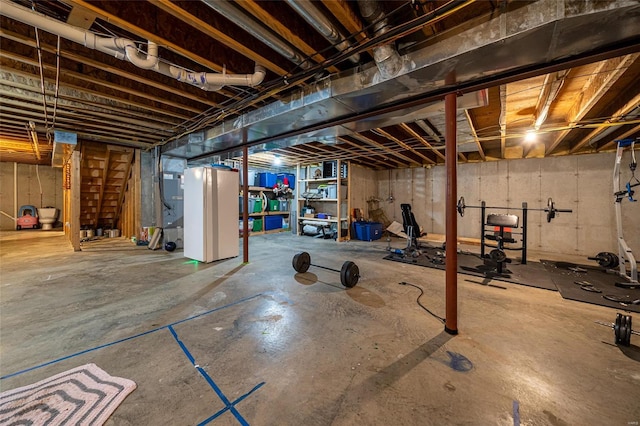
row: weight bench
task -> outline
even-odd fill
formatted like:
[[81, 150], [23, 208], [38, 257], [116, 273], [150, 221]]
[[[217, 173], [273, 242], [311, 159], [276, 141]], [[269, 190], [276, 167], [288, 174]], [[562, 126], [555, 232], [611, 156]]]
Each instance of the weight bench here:
[[499, 274], [503, 274], [503, 267], [504, 263], [511, 263], [511, 259], [506, 257], [504, 243], [514, 243], [517, 241], [512, 237], [511, 230], [519, 227], [519, 217], [515, 215], [503, 214], [488, 214], [486, 221], [486, 225], [495, 227], [493, 234], [485, 234], [485, 239], [491, 240], [497, 242], [497, 248], [491, 251], [485, 260], [485, 264], [489, 266], [495, 267]]
[[403, 225], [404, 231], [408, 237], [407, 245], [407, 249], [413, 248], [418, 250], [419, 246], [417, 239], [420, 235], [420, 228], [416, 221], [414, 216], [411, 210], [411, 204], [401, 204], [401, 208], [403, 221]]

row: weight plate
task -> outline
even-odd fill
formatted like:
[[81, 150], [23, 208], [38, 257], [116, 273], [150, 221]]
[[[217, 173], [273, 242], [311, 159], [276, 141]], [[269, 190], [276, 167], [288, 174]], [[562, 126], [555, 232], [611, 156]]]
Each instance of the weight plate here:
[[304, 273], [309, 269], [310, 263], [310, 256], [308, 252], [301, 252], [293, 256], [292, 265], [295, 270], [300, 273]]
[[626, 315], [628, 316], [625, 316], [625, 334], [621, 343], [625, 346], [630, 346], [630, 342], [632, 331], [631, 316]]
[[615, 342], [616, 344], [620, 343], [620, 342], [622, 338], [622, 332], [621, 328], [622, 324], [622, 315], [619, 313], [617, 313], [615, 323], [613, 329], [614, 327]]
[[464, 215], [464, 211], [466, 207], [464, 197], [461, 196], [457, 204], [457, 210], [461, 217], [465, 216]]
[[544, 210], [547, 212], [546, 219], [547, 217], [547, 222], [551, 222], [552, 219], [555, 218], [556, 211], [552, 197], [548, 199], [547, 208]]
[[497, 249], [493, 249], [489, 254], [490, 259], [496, 263], [500, 263], [504, 262], [507, 258], [506, 254], [504, 251]]
[[354, 262], [350, 261], [345, 261], [341, 269], [340, 276], [342, 285], [349, 288], [353, 287], [357, 284], [359, 277], [359, 268]]

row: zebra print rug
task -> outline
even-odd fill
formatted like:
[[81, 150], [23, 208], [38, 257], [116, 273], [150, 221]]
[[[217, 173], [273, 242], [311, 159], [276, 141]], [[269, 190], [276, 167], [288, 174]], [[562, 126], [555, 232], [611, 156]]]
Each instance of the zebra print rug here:
[[103, 425], [110, 416], [127, 396], [136, 388], [136, 384], [130, 380], [111, 376], [94, 364], [87, 364], [43, 380], [34, 384], [2, 392], [0, 396], [0, 424], [53, 425], [67, 424], [72, 425]]

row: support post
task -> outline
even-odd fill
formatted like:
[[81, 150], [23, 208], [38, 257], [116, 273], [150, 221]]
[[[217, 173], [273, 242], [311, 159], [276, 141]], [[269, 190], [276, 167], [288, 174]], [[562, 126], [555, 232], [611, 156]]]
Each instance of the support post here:
[[74, 251], [80, 251], [80, 235], [79, 237], [80, 227], [81, 191], [81, 158], [80, 151], [76, 150], [72, 152], [71, 163], [71, 189], [70, 218], [71, 240]]
[[522, 204], [522, 218], [523, 216], [522, 223], [522, 255], [521, 264], [527, 264], [527, 237], [528, 215], [528, 205], [525, 201]]
[[[248, 198], [249, 194], [248, 187], [248, 149], [245, 144], [243, 147], [243, 164], [242, 168], [243, 178], [243, 192], [242, 190], [243, 198], [243, 234], [242, 232], [243, 240], [243, 263], [248, 263], [249, 261], [248, 238], [250, 230], [248, 228]], [[243, 127], [243, 142], [246, 142], [247, 130]]]
[[457, 153], [456, 130], [456, 111], [457, 105], [456, 92], [445, 95], [445, 129], [446, 197], [446, 301], [446, 311], [445, 332], [454, 335], [458, 334], [457, 321], [457, 209]]
[[480, 232], [481, 238], [481, 258], [484, 259], [485, 257], [485, 236], [486, 228], [485, 230], [486, 222], [486, 203], [485, 201], [481, 201], [481, 228]]

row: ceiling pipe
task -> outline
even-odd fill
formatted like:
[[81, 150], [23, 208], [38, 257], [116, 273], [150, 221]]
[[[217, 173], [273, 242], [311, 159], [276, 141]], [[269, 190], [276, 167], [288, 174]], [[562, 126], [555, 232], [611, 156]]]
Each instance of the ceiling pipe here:
[[[403, 62], [394, 45], [392, 42], [373, 48], [374, 59], [382, 78], [387, 79], [397, 76], [401, 71], [403, 67]], [[362, 16], [369, 24], [373, 24], [373, 36], [376, 37], [386, 33], [391, 29], [386, 16], [377, 0], [358, 0], [358, 5]]]
[[313, 64], [308, 61], [299, 53], [287, 43], [283, 41], [267, 29], [260, 23], [242, 12], [226, 0], [203, 0], [204, 3], [216, 12], [228, 19], [247, 32], [292, 62], [304, 69], [309, 69]]
[[0, 14], [54, 34], [92, 49], [97, 50], [123, 60], [127, 60], [139, 68], [153, 70], [176, 80], [187, 83], [208, 91], [216, 91], [227, 85], [248, 86], [252, 87], [261, 84], [266, 74], [266, 70], [257, 63], [253, 74], [197, 73], [178, 67], [161, 62], [158, 55], [158, 47], [156, 43], [149, 41], [146, 55], [140, 53], [133, 40], [123, 38], [99, 36], [86, 30], [75, 27], [17, 5], [7, 0], [0, 0]]
[[[343, 52], [351, 47], [350, 43], [346, 40], [348, 38], [340, 33], [338, 29], [323, 14], [310, 0], [286, 0], [289, 5], [312, 26], [319, 32], [339, 50]], [[360, 54], [354, 54], [348, 58], [352, 63], [357, 64], [360, 62]]]

